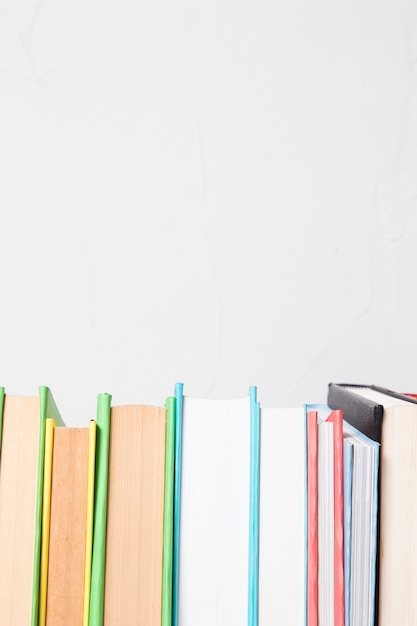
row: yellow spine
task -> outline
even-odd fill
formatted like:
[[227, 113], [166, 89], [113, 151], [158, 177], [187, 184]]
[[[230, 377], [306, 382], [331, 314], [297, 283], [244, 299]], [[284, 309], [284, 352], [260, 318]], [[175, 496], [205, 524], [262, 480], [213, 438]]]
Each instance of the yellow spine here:
[[89, 428], [89, 446], [88, 469], [87, 502], [87, 521], [86, 544], [85, 576], [84, 593], [84, 605], [83, 626], [88, 626], [89, 618], [90, 588], [91, 574], [92, 552], [93, 523], [94, 513], [94, 495], [95, 473], [96, 428], [96, 421], [90, 421]]
[[48, 569], [50, 518], [51, 494], [53, 447], [55, 421], [51, 418], [46, 419], [45, 444], [44, 477], [43, 493], [41, 555], [40, 585], [39, 606], [39, 626], [45, 626], [46, 622], [46, 607], [47, 591]]

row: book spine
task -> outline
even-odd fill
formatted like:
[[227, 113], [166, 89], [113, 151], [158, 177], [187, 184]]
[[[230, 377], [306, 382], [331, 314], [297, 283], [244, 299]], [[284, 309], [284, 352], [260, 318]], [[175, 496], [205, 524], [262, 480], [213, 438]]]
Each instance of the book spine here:
[[343, 530], [344, 526], [343, 497], [343, 414], [341, 410], [336, 410], [332, 412], [332, 417], [334, 425], [334, 513], [335, 517], [334, 524], [335, 576], [334, 588], [335, 620], [335, 626], [344, 626], [344, 570], [343, 566], [344, 558], [344, 534]]
[[260, 405], [257, 401], [256, 396], [257, 391], [256, 387], [251, 386], [249, 390], [250, 402], [250, 492], [249, 549], [248, 596], [248, 626], [258, 626], [259, 602], [259, 497], [260, 475]]
[[96, 465], [93, 537], [92, 565], [91, 570], [89, 626], [102, 626], [104, 617], [104, 595], [106, 540], [107, 510], [108, 482], [108, 465], [110, 438], [111, 398], [110, 394], [100, 394], [98, 400], [96, 424], [97, 431], [96, 436]]
[[94, 514], [94, 494], [95, 472], [96, 445], [97, 427], [96, 422], [92, 420], [89, 425], [88, 446], [88, 466], [87, 489], [87, 512], [86, 535], [85, 565], [84, 586], [83, 626], [88, 626], [89, 618], [90, 596], [91, 575], [92, 553], [93, 530]]
[[180, 527], [181, 486], [181, 469], [182, 447], [182, 426], [183, 404], [183, 383], [177, 383], [175, 389], [176, 406], [175, 413], [175, 459], [174, 482], [174, 526], [173, 549], [173, 587], [172, 610], [172, 626], [178, 626], [178, 609], [179, 591], [178, 587], [179, 581], [179, 549]]
[[39, 594], [39, 626], [45, 626], [46, 620], [46, 604], [47, 592], [48, 570], [49, 547], [50, 525], [51, 495], [52, 473], [53, 449], [54, 430], [55, 422], [51, 417], [46, 420], [45, 445], [44, 478], [43, 497], [42, 530], [41, 555], [40, 593]]
[[53, 417], [56, 425], [65, 426], [59, 413], [51, 393], [48, 387], [42, 386], [39, 389], [40, 411], [40, 430], [39, 441], [38, 464], [38, 480], [36, 510], [36, 524], [34, 554], [33, 582], [32, 593], [32, 603], [31, 626], [38, 626], [39, 620], [39, 608], [40, 574], [41, 540], [43, 497], [44, 467], [46, 420]]
[[173, 564], [173, 518], [174, 486], [174, 453], [175, 431], [175, 414], [176, 400], [173, 396], [166, 400], [166, 440], [165, 473], [164, 510], [163, 566], [162, 595], [162, 615], [161, 626], [171, 626], [172, 622], [172, 586]]
[[353, 446], [344, 441], [343, 457], [344, 471], [344, 479], [343, 483], [344, 495], [344, 584], [345, 618], [345, 626], [350, 626], [350, 584], [351, 578], [350, 574], [351, 570], [351, 538], [352, 516], [352, 482], [353, 460]]
[[308, 517], [307, 544], [307, 622], [308, 626], [317, 626], [318, 622], [318, 496], [317, 473], [318, 469], [317, 465], [318, 459], [318, 425], [317, 427], [318, 416], [316, 411], [307, 411], [307, 513]]

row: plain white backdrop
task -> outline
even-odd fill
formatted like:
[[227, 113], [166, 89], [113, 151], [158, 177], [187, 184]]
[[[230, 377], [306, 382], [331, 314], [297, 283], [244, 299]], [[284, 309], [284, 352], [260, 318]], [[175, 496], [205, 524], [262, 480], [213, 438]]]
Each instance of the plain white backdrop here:
[[49, 385], [67, 425], [84, 425], [95, 416], [97, 393], [111, 392], [114, 404], [137, 403], [163, 404], [180, 380], [187, 395], [224, 398], [246, 395], [249, 385], [257, 385], [259, 400], [266, 406], [290, 406], [326, 400], [328, 382], [372, 383], [410, 392], [417, 391], [416, 353], [417, 345], [417, 4], [411, 0], [224, 0], [212, 1], [0, 0], [0, 382], [9, 394], [35, 394], [39, 385]]

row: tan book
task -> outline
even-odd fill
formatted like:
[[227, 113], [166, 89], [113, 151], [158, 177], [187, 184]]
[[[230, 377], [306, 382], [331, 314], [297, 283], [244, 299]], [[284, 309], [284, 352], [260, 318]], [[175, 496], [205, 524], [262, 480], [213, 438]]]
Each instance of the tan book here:
[[40, 387], [38, 396], [17, 396], [5, 395], [2, 416], [2, 433], [0, 467], [0, 623], [5, 626], [12, 625], [28, 625], [37, 626], [39, 601], [39, 573], [41, 538], [42, 495], [44, 461], [45, 427], [47, 417], [53, 418], [57, 424], [63, 424], [49, 390], [45, 387]]
[[158, 407], [136, 405], [111, 407], [108, 479], [108, 500], [104, 606], [104, 626], [161, 626], [163, 539], [166, 409]]
[[91, 538], [88, 532], [88, 482], [91, 457], [94, 453], [94, 446], [91, 453], [91, 439], [95, 440], [95, 422], [91, 422], [90, 427], [80, 428], [54, 428], [52, 463], [52, 478], [51, 487], [49, 548], [46, 605], [46, 626], [53, 626], [57, 624], [69, 626], [83, 626], [85, 603], [88, 598], [85, 587], [86, 563], [89, 563], [88, 555], [91, 550]]

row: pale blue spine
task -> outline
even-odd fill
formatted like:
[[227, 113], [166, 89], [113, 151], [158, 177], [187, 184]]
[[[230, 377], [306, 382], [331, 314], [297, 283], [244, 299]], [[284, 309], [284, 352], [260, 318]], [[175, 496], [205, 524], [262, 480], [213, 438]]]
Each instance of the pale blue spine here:
[[256, 396], [256, 387], [251, 386], [249, 390], [250, 400], [250, 495], [249, 546], [248, 598], [248, 626], [258, 626], [259, 593], [259, 497], [260, 475], [260, 405], [257, 401]]

